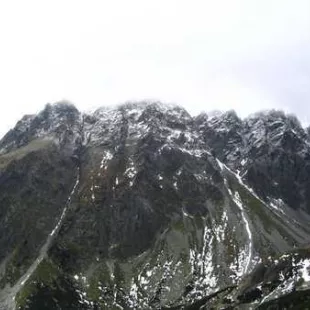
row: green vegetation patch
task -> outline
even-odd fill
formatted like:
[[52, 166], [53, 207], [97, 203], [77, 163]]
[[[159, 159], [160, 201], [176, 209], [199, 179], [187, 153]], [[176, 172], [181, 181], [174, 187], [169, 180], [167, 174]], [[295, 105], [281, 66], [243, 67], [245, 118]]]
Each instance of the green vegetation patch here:
[[38, 288], [37, 284], [39, 283], [49, 287], [53, 288], [59, 276], [60, 272], [56, 265], [51, 262], [50, 260], [44, 259], [38, 266], [33, 274], [18, 293], [16, 297], [16, 308], [19, 309], [25, 307], [27, 303], [28, 298], [37, 292]]
[[5, 270], [4, 276], [2, 278], [0, 282], [0, 288], [4, 288], [4, 287], [8, 282], [12, 287], [31, 264], [31, 257], [24, 252], [23, 253], [24, 249], [20, 243], [19, 245], [15, 247], [10, 258], [7, 263]]
[[2, 169], [8, 166], [12, 161], [21, 159], [28, 154], [47, 147], [51, 145], [52, 144], [52, 140], [48, 139], [37, 139], [30, 142], [30, 143], [23, 147], [17, 149], [5, 154], [1, 155], [0, 156], [0, 169]]

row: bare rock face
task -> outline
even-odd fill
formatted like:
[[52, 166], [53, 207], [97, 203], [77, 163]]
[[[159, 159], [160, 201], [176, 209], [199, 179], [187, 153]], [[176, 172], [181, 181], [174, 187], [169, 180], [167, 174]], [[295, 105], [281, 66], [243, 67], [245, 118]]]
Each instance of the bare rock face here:
[[309, 198], [309, 190], [310, 182], [309, 175], [310, 169], [309, 165], [310, 151], [307, 133], [301, 126], [296, 117], [291, 115], [286, 115], [282, 112], [273, 110], [255, 114], [242, 121], [238, 118], [234, 112], [223, 113], [210, 117], [199, 125], [206, 138], [207, 143], [214, 151], [216, 156], [231, 168], [239, 172], [242, 176], [264, 200], [276, 199], [280, 198], [292, 208], [301, 208], [308, 212], [310, 211]]
[[110, 108], [101, 108], [89, 114], [81, 113], [70, 103], [63, 102], [48, 106], [37, 115], [25, 116], [0, 142], [0, 309], [207, 309], [219, 307], [226, 309], [271, 309], [275, 305], [290, 306], [292, 300], [303, 305], [308, 301], [305, 292], [309, 291], [308, 252], [306, 245], [310, 238], [309, 172], [310, 154], [308, 133], [302, 128], [295, 117], [277, 111], [261, 112], [242, 121], [233, 111], [191, 117], [182, 107], [154, 102], [133, 102]]

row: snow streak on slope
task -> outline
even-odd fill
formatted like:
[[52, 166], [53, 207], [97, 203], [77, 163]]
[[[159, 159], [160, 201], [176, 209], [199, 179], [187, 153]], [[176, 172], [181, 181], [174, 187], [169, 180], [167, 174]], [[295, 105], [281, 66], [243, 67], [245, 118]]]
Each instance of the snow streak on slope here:
[[76, 181], [74, 186], [68, 198], [60, 218], [55, 226], [53, 230], [48, 236], [46, 241], [40, 250], [39, 255], [26, 272], [18, 281], [14, 286], [10, 288], [4, 289], [3, 296], [0, 295], [0, 310], [10, 310], [16, 308], [15, 301], [15, 297], [20, 290], [21, 290], [24, 285], [33, 274], [39, 265], [45, 257], [53, 241], [57, 235], [60, 229], [66, 214], [69, 206], [70, 206], [71, 200], [74, 194], [79, 183], [79, 169], [78, 171]]
[[[226, 165], [221, 162], [217, 159], [217, 162], [221, 169], [222, 171], [224, 168], [228, 171], [238, 180], [239, 184], [243, 187], [256, 199], [270, 211], [278, 217], [286, 221], [295, 232], [297, 230], [293, 227], [300, 226], [302, 225], [297, 221], [294, 218], [284, 211], [286, 206], [282, 199], [280, 199], [268, 198], [268, 203], [260, 198], [255, 192], [253, 189], [243, 182], [242, 178], [239, 171], [236, 173], [233, 171]], [[229, 189], [227, 184], [226, 185], [227, 188], [231, 195], [231, 193], [230, 189]], [[227, 183], [227, 182], [224, 177], [224, 181]]]
[[[275, 205], [274, 203], [270, 202], [270, 204], [268, 204], [264, 201], [255, 193], [253, 189], [243, 182], [242, 178], [239, 171], [236, 173], [233, 171], [226, 165], [222, 163], [217, 159], [217, 161], [222, 171], [224, 168], [236, 177], [240, 185], [247, 189], [247, 191], [261, 203], [266, 206], [269, 210], [276, 211], [278, 211], [273, 213], [278, 214], [277, 212], [283, 213], [281, 214], [286, 215], [284, 211]], [[279, 201], [277, 199], [276, 201], [283, 204], [283, 200], [282, 202], [280, 198]]]
[[191, 272], [194, 276], [193, 283], [193, 290], [189, 294], [189, 298], [199, 297], [203, 297], [204, 294], [208, 294], [213, 291], [217, 290], [217, 284], [218, 280], [214, 274], [215, 270], [213, 262], [213, 244], [215, 240], [215, 236], [211, 229], [205, 226], [203, 236], [203, 247], [201, 252], [197, 249], [190, 249], [189, 261], [191, 268]]
[[[244, 207], [243, 206], [240, 196], [238, 192], [232, 193], [231, 189], [229, 188], [228, 183], [225, 177], [224, 178], [224, 183], [228, 190], [228, 191], [234, 202], [238, 207], [241, 213], [241, 216], [245, 226], [248, 237], [249, 242], [247, 248], [247, 254], [243, 255], [245, 260], [245, 265], [242, 271], [237, 275], [241, 277], [241, 276], [249, 272], [249, 269], [253, 254], [253, 249], [252, 234], [249, 223], [245, 215]], [[219, 166], [222, 171], [223, 171], [225, 167], [229, 172], [233, 173], [237, 178], [240, 184], [244, 186], [247, 189], [256, 197], [256, 196], [252, 190], [250, 189], [244, 184], [239, 176], [231, 171], [228, 167], [217, 159], [217, 162]]]
[[234, 201], [239, 208], [240, 209], [242, 218], [245, 224], [245, 225], [249, 240], [248, 250], [248, 254], [246, 264], [243, 271], [243, 274], [245, 274], [248, 272], [250, 265], [252, 257], [253, 244], [252, 241], [252, 234], [250, 228], [249, 223], [247, 220], [245, 215], [243, 206], [241, 201], [240, 196], [238, 192], [235, 192], [235, 194], [233, 198]]

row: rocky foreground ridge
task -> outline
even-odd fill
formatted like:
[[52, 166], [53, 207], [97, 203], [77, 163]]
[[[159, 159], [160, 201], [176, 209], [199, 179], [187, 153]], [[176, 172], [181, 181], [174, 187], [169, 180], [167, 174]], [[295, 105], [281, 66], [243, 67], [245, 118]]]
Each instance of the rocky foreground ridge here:
[[182, 107], [154, 102], [128, 103], [111, 108], [101, 108], [91, 113], [81, 113], [71, 103], [62, 102], [52, 105], [48, 104], [40, 114], [24, 116], [0, 141], [0, 309], [259, 309], [308, 308], [310, 303], [310, 196], [310, 131], [302, 127], [296, 117], [277, 111], [260, 112], [242, 120], [233, 111], [192, 116]]

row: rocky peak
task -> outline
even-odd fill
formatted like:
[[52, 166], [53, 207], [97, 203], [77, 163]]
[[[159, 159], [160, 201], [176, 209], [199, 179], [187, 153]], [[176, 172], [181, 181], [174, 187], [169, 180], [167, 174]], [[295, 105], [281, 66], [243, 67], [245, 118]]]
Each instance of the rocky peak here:
[[160, 103], [161, 102], [148, 102], [142, 101], [140, 102], [128, 102], [120, 105], [108, 107], [102, 107], [91, 113], [84, 115], [84, 131], [86, 136], [84, 140], [90, 143], [101, 144], [116, 137], [127, 135], [132, 140], [141, 139], [148, 135], [152, 135], [160, 140], [169, 132], [172, 134], [173, 130], [179, 134], [187, 130], [191, 130], [192, 126], [192, 119], [188, 112], [183, 108], [176, 105]]
[[15, 127], [8, 132], [0, 142], [0, 149], [2, 154], [24, 146], [32, 141], [36, 139], [54, 139], [61, 144], [65, 144], [70, 141], [73, 143], [78, 133], [81, 126], [81, 118], [80, 113], [73, 104], [64, 101], [53, 104], [46, 104], [45, 108], [41, 112], [36, 115], [26, 115], [17, 123]]
[[38, 135], [41, 130], [41, 134], [49, 133], [58, 129], [62, 126], [70, 127], [75, 125], [80, 119], [80, 113], [74, 105], [68, 102], [58, 102], [54, 104], [47, 104], [43, 110], [37, 115], [32, 124], [33, 129], [37, 132]]
[[229, 110], [227, 111], [215, 111], [211, 112], [208, 114], [209, 118], [209, 121], [216, 123], [221, 122], [228, 124], [233, 125], [236, 123], [242, 122], [241, 121], [237, 114], [234, 110]]
[[288, 114], [288, 115], [281, 111], [272, 110], [254, 114], [245, 120], [245, 128], [247, 133], [247, 137], [252, 148], [258, 149], [262, 148], [263, 149], [262, 153], [266, 153], [266, 148], [271, 147], [271, 148], [282, 147], [287, 151], [295, 152], [300, 150], [303, 146], [306, 136], [305, 132], [297, 118], [293, 115]]
[[234, 110], [224, 111], [214, 111], [207, 113], [202, 113], [195, 118], [196, 124], [201, 127], [208, 127], [217, 132], [223, 132], [221, 133], [227, 132], [232, 130], [236, 127], [241, 127], [242, 123], [241, 119], [239, 118]]
[[216, 111], [208, 114], [200, 114], [195, 120], [196, 125], [206, 144], [209, 145], [218, 158], [226, 163], [230, 166], [238, 166], [241, 160], [241, 151], [244, 147], [244, 139], [243, 137], [244, 133], [243, 122], [232, 109], [231, 111], [223, 112]]

